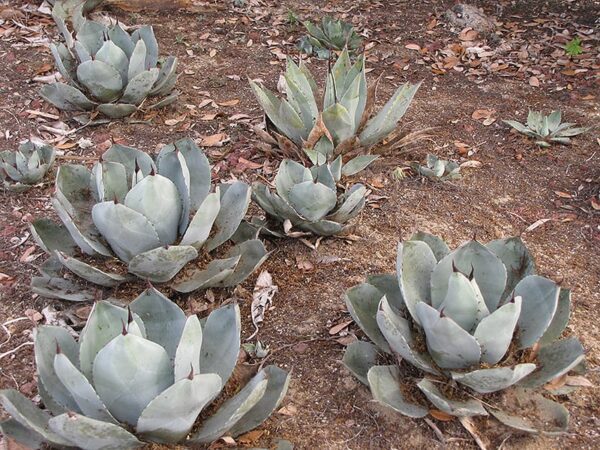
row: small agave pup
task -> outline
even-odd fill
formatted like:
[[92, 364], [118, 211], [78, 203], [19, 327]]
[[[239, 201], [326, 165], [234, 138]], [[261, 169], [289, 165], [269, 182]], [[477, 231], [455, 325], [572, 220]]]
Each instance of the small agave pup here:
[[316, 83], [307, 68], [303, 65], [298, 66], [288, 57], [285, 83], [286, 99], [279, 99], [273, 93], [254, 82], [250, 82], [253, 90], [267, 117], [267, 129], [271, 134], [260, 132], [263, 138], [274, 145], [278, 145], [283, 151], [291, 156], [295, 153], [301, 158], [300, 148], [304, 150], [314, 164], [321, 164], [326, 161], [332, 161], [340, 155], [351, 155], [359, 152], [366, 153], [372, 147], [380, 143], [394, 131], [411, 102], [420, 84], [407, 83], [399, 88], [381, 110], [373, 116], [377, 83], [367, 87], [364, 57], [360, 56], [353, 65], [350, 61], [348, 51], [344, 50], [328, 75], [326, 85], [322, 113], [317, 104], [318, 93]]
[[158, 67], [159, 55], [158, 45], [151, 26], [144, 26], [129, 34], [117, 23], [108, 27], [100, 23], [88, 20], [80, 16], [73, 20], [76, 34], [74, 38], [62, 19], [55, 15], [55, 19], [65, 42], [49, 45], [57, 67], [65, 82], [58, 82], [43, 86], [40, 95], [59, 109], [67, 111], [91, 111], [96, 110], [110, 118], [121, 118], [133, 114], [149, 96], [168, 96], [146, 108], [156, 108], [168, 105], [177, 99], [177, 93], [169, 95], [175, 85], [176, 77], [177, 58], [170, 56]]
[[40, 326], [36, 329], [34, 350], [37, 369], [38, 390], [45, 408], [41, 410], [20, 393], [12, 389], [0, 391], [0, 402], [12, 418], [0, 423], [0, 432], [31, 448], [39, 448], [43, 444], [58, 448], [75, 447], [85, 449], [131, 449], [143, 446], [143, 441], [160, 443], [194, 445], [212, 442], [227, 433], [236, 436], [251, 430], [263, 423], [279, 405], [286, 393], [290, 378], [288, 373], [274, 366], [265, 367], [232, 397], [226, 401], [191, 432], [198, 417], [222, 391], [236, 364], [240, 347], [240, 312], [236, 304], [214, 310], [203, 323], [194, 315], [187, 317], [179, 307], [151, 287], [124, 309], [105, 301], [96, 302], [77, 342], [66, 329], [58, 326]]
[[[346, 292], [346, 303], [352, 317], [374, 344], [358, 340], [349, 346], [343, 361], [358, 379], [369, 386], [376, 400], [398, 412], [416, 418], [426, 416], [432, 407], [446, 414], [460, 417], [493, 415], [504, 424], [525, 432], [561, 432], [566, 430], [569, 412], [561, 405], [535, 391], [553, 380], [574, 370], [581, 371], [584, 367], [584, 350], [576, 337], [561, 338], [570, 315], [570, 291], [543, 277], [536, 275], [532, 258], [520, 238], [499, 239], [484, 245], [472, 239], [452, 252], [439, 237], [423, 233], [418, 234], [398, 246], [397, 275], [376, 275]], [[403, 361], [402, 365], [378, 365], [379, 353]], [[420, 380], [414, 381], [414, 370], [409, 377], [404, 374], [406, 362], [421, 372]], [[526, 405], [527, 417], [520, 416], [515, 410], [515, 405]], [[412, 395], [406, 395], [412, 383], [416, 383]], [[559, 393], [570, 390], [567, 385]]]
[[588, 128], [579, 127], [574, 127], [575, 123], [561, 123], [562, 118], [560, 111], [553, 111], [550, 115], [546, 116], [539, 112], [533, 111], [529, 111], [526, 125], [514, 120], [504, 120], [504, 122], [519, 132], [535, 139], [535, 143], [541, 147], [550, 147], [552, 143], [557, 143], [567, 145], [571, 143], [570, 138], [586, 132]]
[[115, 144], [105, 153], [91, 171], [81, 165], [64, 165], [59, 168], [56, 180], [56, 191], [51, 203], [63, 224], [59, 225], [47, 219], [36, 220], [32, 225], [32, 232], [38, 244], [52, 256], [41, 268], [43, 276], [32, 279], [33, 290], [45, 296], [70, 300], [93, 300], [93, 293], [71, 286], [72, 282], [59, 276], [60, 269], [64, 267], [85, 280], [106, 287], [115, 286], [129, 278], [121, 271], [114, 270], [116, 260], [107, 260], [111, 269], [104, 270], [78, 258], [77, 247], [86, 255], [109, 258], [117, 257], [126, 267], [126, 271], [141, 278], [160, 283], [169, 281], [189, 262], [197, 258], [200, 251], [205, 256], [231, 239], [236, 242], [224, 259], [213, 259], [206, 267], [189, 270], [173, 284], [173, 288], [183, 293], [202, 288], [235, 286], [252, 273], [268, 256], [263, 243], [252, 235], [244, 242], [234, 236], [248, 208], [251, 194], [249, 186], [240, 181], [220, 185], [211, 193], [211, 172], [207, 158], [191, 139], [184, 139], [162, 148], [155, 163], [145, 152]]
[[337, 195], [337, 185], [342, 175], [353, 175], [368, 166], [377, 156], [361, 155], [344, 165], [340, 156], [333, 163], [308, 168], [299, 163], [289, 160], [282, 160], [275, 179], [276, 193], [272, 193], [266, 185], [258, 182], [253, 185], [253, 198], [270, 217], [285, 224], [286, 220], [293, 226], [305, 231], [324, 236], [334, 235], [343, 231], [345, 224], [359, 213], [364, 206], [367, 190], [362, 184], [354, 184], [342, 195]]
[[445, 160], [441, 159], [434, 155], [428, 154], [426, 158], [426, 165], [424, 166], [416, 163], [412, 165], [413, 169], [420, 175], [434, 181], [444, 181], [460, 179], [461, 177], [459, 164], [453, 161]]
[[346, 48], [350, 52], [354, 52], [359, 49], [362, 44], [362, 39], [356, 32], [351, 24], [340, 20], [336, 20], [326, 15], [322, 20], [320, 25], [307, 20], [303, 24], [310, 35], [302, 37], [298, 45], [299, 49], [309, 55], [314, 53], [319, 59], [328, 59], [331, 54], [331, 50], [341, 51]]
[[16, 152], [6, 151], [0, 152], [0, 178], [7, 189], [20, 192], [30, 189], [34, 185], [41, 182], [48, 171], [54, 163], [56, 153], [56, 149], [49, 145], [35, 143], [27, 140], [25, 143], [21, 144]]

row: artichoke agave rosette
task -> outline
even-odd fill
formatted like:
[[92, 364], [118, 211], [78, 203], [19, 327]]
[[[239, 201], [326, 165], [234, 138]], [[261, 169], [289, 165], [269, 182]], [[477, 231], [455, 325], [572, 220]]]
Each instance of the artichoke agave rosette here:
[[[85, 254], [98, 257], [116, 257], [126, 265], [129, 274], [158, 283], [170, 281], [189, 262], [197, 258], [200, 252], [211, 252], [233, 238], [248, 208], [251, 194], [249, 186], [239, 181], [220, 185], [211, 193], [211, 171], [207, 158], [191, 139], [183, 139], [162, 148], [155, 162], [146, 153], [130, 147], [114, 145], [102, 155], [101, 160], [91, 170], [79, 165], [63, 165], [58, 169], [55, 195], [52, 199], [53, 207], [63, 223], [59, 225], [47, 219], [36, 220], [32, 225], [32, 232], [38, 244], [53, 257], [41, 269], [44, 276], [32, 279], [33, 290], [46, 296], [69, 299], [72, 289], [64, 284], [68, 281], [58, 277], [56, 267], [63, 266], [85, 280], [106, 287], [116, 286], [128, 278], [121, 273], [101, 269], [77, 258], [77, 246]], [[172, 285], [182, 293], [202, 288], [235, 286], [252, 273], [268, 256], [263, 243], [251, 235], [247, 240], [237, 242], [223, 259], [214, 259], [204, 268], [189, 271]]]
[[523, 404], [528, 398], [536, 409], [537, 417], [545, 417], [552, 432], [565, 431], [569, 412], [561, 405], [534, 391], [556, 378], [583, 367], [585, 351], [575, 337], [561, 338], [570, 315], [570, 291], [543, 277], [536, 275], [533, 261], [521, 238], [499, 239], [483, 245], [475, 240], [469, 241], [453, 251], [438, 237], [424, 233], [419, 233], [398, 246], [397, 275], [376, 275], [346, 293], [345, 300], [351, 315], [373, 343], [358, 341], [349, 346], [344, 357], [345, 364], [356, 377], [369, 386], [375, 400], [410, 417], [424, 417], [431, 408], [405, 395], [401, 385], [411, 382], [412, 378], [402, 379], [400, 367], [393, 365], [378, 365], [378, 354], [396, 355], [425, 374], [415, 385], [434, 408], [453, 416], [483, 416], [491, 414], [505, 424], [526, 432], [543, 432], [535, 421], [515, 415], [511, 410], [512, 405], [500, 406], [497, 397], [480, 399], [490, 393], [518, 394]]
[[303, 22], [303, 24], [310, 35], [302, 37], [298, 45], [299, 48], [307, 54], [314, 54], [321, 59], [326, 59], [330, 57], [330, 50], [342, 51], [345, 47], [350, 52], [354, 52], [359, 49], [362, 44], [362, 38], [356, 32], [351, 24], [340, 20], [336, 20], [326, 15], [321, 21], [321, 24], [315, 24], [310, 21]]
[[110, 118], [120, 118], [132, 115], [149, 96], [165, 97], [148, 108], [156, 108], [168, 105], [176, 100], [177, 93], [170, 94], [177, 80], [177, 58], [170, 56], [159, 65], [159, 53], [158, 44], [151, 26], [143, 26], [130, 34], [123, 29], [119, 23], [109, 26], [86, 19], [80, 15], [74, 17], [75, 38], [62, 19], [55, 14], [55, 19], [64, 39], [64, 43], [51, 44], [50, 48], [57, 68], [65, 81], [44, 85], [40, 91], [41, 96], [59, 109], [67, 111], [98, 111]]
[[259, 426], [279, 405], [286, 393], [289, 382], [289, 374], [275, 366], [265, 367], [231, 398], [226, 401], [191, 432], [199, 415], [221, 392], [234, 370], [240, 347], [240, 313], [237, 305], [230, 305], [214, 310], [203, 323], [194, 315], [187, 317], [179, 307], [153, 288], [149, 288], [125, 309], [105, 301], [96, 302], [77, 342], [65, 328], [47, 325], [39, 326], [35, 333], [35, 355], [39, 393], [46, 409], [40, 409], [16, 390], [0, 390], [0, 402], [12, 418], [0, 423], [0, 432], [31, 448], [38, 448], [43, 444], [55, 447], [75, 447], [85, 449], [130, 449], [143, 446], [143, 441], [174, 444], [180, 442], [192, 445], [212, 442], [226, 433], [236, 436]]
[[535, 143], [541, 147], [550, 147], [551, 144], [556, 143], [567, 145], [571, 143], [571, 138], [587, 131], [589, 128], [581, 127], [575, 127], [576, 123], [561, 123], [562, 115], [560, 111], [554, 111], [548, 115], [544, 115], [540, 112], [530, 110], [527, 119], [527, 123], [523, 124], [517, 121], [511, 120], [502, 120], [507, 124], [521, 133], [527, 136], [535, 139]]
[[56, 149], [50, 145], [42, 144], [38, 144], [31, 141], [27, 141], [21, 144], [16, 152], [6, 151], [0, 152], [0, 178], [7, 189], [20, 192], [27, 190], [33, 185], [42, 181], [45, 175], [54, 163], [56, 153]]
[[267, 129], [270, 134], [262, 135], [283, 150], [288, 148], [303, 149], [314, 164], [321, 164], [327, 161], [332, 161], [340, 155], [348, 155], [360, 152], [366, 153], [370, 148], [380, 143], [394, 131], [410, 104], [420, 84], [407, 83], [400, 87], [376, 115], [372, 115], [374, 107], [377, 83], [367, 86], [364, 56], [360, 56], [353, 65], [346, 50], [344, 50], [328, 75], [322, 108], [320, 112], [317, 100], [319, 96], [316, 84], [309, 70], [303, 64], [299, 66], [289, 57], [285, 74], [286, 98], [281, 100], [269, 90], [254, 82], [250, 82], [256, 96], [267, 117]]
[[412, 166], [417, 173], [433, 181], [446, 181], [460, 179], [461, 177], [459, 164], [454, 161], [445, 160], [429, 153], [426, 158], [426, 165], [414, 164]]
[[367, 167], [377, 156], [361, 155], [342, 166], [341, 156], [331, 163], [313, 166], [308, 168], [297, 162], [287, 159], [282, 161], [274, 181], [277, 192], [272, 192], [264, 183], [256, 182], [253, 186], [253, 199], [271, 218], [283, 223], [289, 221], [291, 225], [307, 232], [325, 236], [335, 235], [343, 231], [346, 223], [359, 214], [365, 204], [367, 189], [363, 184], [353, 184], [343, 195], [338, 195], [337, 184], [343, 175], [350, 176]]

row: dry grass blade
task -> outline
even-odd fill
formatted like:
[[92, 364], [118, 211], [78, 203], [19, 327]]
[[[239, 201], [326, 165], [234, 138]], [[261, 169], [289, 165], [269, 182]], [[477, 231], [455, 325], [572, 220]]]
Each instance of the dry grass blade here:
[[408, 151], [411, 147], [417, 143], [425, 140], [429, 140], [434, 136], [431, 132], [437, 128], [435, 127], [430, 127], [424, 129], [412, 132], [404, 132], [397, 128], [386, 140], [383, 144], [374, 149], [373, 153], [386, 156], [398, 156]]

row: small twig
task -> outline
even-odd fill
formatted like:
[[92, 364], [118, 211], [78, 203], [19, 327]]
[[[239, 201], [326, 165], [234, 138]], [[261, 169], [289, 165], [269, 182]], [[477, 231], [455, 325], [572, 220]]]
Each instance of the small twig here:
[[32, 342], [26, 342], [21, 344], [14, 349], [4, 353], [0, 354], [0, 360], [7, 356], [8, 356], [15, 353], [23, 347], [28, 346], [32, 346], [35, 344]]
[[0, 327], [4, 330], [8, 337], [7, 338], [4, 342], [0, 343], [0, 347], [1, 347], [10, 341], [12, 336], [7, 326], [13, 323], [15, 323], [22, 320], [27, 320], [30, 318], [26, 317], [22, 317], [14, 319], [8, 321], [1, 324], [0, 323]]
[[476, 428], [474, 423], [470, 417], [463, 416], [458, 418], [460, 422], [468, 433], [472, 436], [478, 446], [482, 450], [487, 450], [487, 447], [481, 438], [476, 432]]
[[424, 418], [425, 422], [430, 426], [436, 435], [438, 439], [441, 443], [444, 449], [446, 446], [446, 440], [443, 434], [439, 428], [433, 421], [426, 417], [427, 418]]

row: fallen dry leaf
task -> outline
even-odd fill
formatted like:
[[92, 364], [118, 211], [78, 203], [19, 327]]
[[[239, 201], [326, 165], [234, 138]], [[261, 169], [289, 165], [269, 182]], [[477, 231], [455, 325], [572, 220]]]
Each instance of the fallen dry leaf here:
[[555, 195], [556, 195], [559, 197], [567, 199], [571, 199], [572, 197], [572, 195], [568, 193], [560, 191], [554, 191]]
[[549, 218], [544, 218], [546, 219], [540, 219], [535, 222], [529, 226], [527, 227], [525, 231], [532, 231], [549, 221], [553, 220]]
[[540, 82], [538, 78], [535, 76], [531, 76], [533, 77], [530, 77], [528, 82], [530, 86], [537, 87], [541, 86], [540, 85]]
[[345, 321], [338, 324], [334, 326], [329, 330], [329, 334], [331, 335], [335, 335], [337, 334], [349, 326], [349, 325], [354, 321], [350, 320], [349, 321]]
[[495, 113], [495, 109], [477, 109], [472, 113], [471, 117], [475, 120], [485, 119], [489, 118]]
[[421, 48], [418, 44], [414, 44], [410, 43], [412, 44], [406, 44], [405, 47], [406, 48], [410, 50], [420, 51], [421, 49]]
[[429, 414], [436, 419], [442, 421], [451, 421], [455, 419], [456, 417], [437, 409], [431, 409], [430, 411], [429, 409]]
[[216, 134], [202, 137], [200, 143], [201, 146], [210, 147], [221, 147], [226, 143], [230, 141], [230, 137], [224, 133], [218, 133]]
[[231, 100], [225, 101], [223, 102], [219, 102], [218, 105], [226, 107], [230, 106], [234, 106], [238, 104], [241, 101], [238, 99], [233, 99]]
[[480, 168], [482, 165], [483, 164], [479, 161], [475, 160], [470, 160], [460, 164], [460, 168]]
[[298, 413], [297, 412], [297, 408], [294, 404], [289, 404], [279, 409], [276, 413], [287, 416], [293, 416]]
[[251, 315], [252, 321], [255, 327], [255, 331], [247, 340], [247, 341], [253, 338], [258, 333], [260, 324], [262, 324], [264, 320], [264, 314], [272, 304], [272, 299], [278, 291], [278, 286], [273, 284], [273, 280], [271, 275], [268, 271], [263, 270], [258, 277], [252, 294]]
[[187, 115], [187, 113], [176, 118], [168, 119], [167, 119], [164, 121], [165, 125], [172, 126], [174, 126], [182, 122], [186, 119]]

